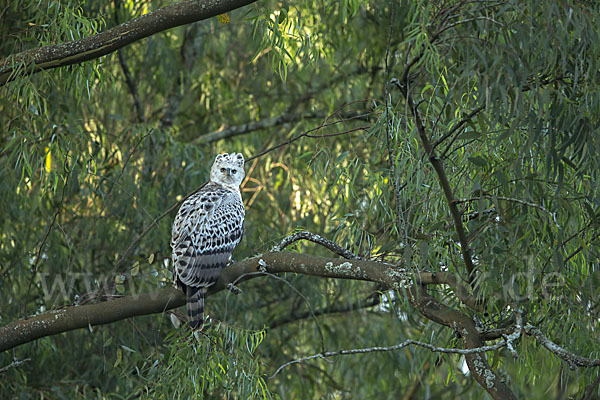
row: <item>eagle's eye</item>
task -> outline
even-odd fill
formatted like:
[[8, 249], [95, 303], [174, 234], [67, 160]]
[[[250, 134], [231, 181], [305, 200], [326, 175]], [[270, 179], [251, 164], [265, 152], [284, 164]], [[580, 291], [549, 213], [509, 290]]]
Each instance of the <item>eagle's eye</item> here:
[[232, 173], [230, 174], [235, 175], [237, 171], [235, 169], [230, 172]]
[[219, 170], [223, 173], [227, 172], [226, 171], [226, 168], [222, 168]]

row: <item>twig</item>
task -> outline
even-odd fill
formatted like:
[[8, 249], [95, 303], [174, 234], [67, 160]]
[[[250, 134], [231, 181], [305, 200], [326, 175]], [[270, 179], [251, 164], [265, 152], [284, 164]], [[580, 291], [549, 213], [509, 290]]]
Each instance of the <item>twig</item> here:
[[[124, 74], [126, 83], [130, 91], [134, 101], [134, 105], [136, 110], [138, 122], [140, 123], [144, 123], [145, 119], [143, 111], [139, 97], [139, 93], [136, 85], [129, 68], [124, 57], [122, 49], [117, 50], [117, 54], [119, 62]], [[121, 8], [121, 0], [116, 0], [115, 3], [114, 15], [116, 24], [119, 24], [118, 12]]]
[[600, 366], [600, 359], [594, 359], [582, 357], [574, 354], [554, 343], [543, 334], [540, 329], [527, 323], [524, 328], [525, 333], [533, 337], [542, 345], [550, 351], [565, 361], [566, 361], [570, 369], [573, 370], [577, 367], [584, 367], [588, 368]]
[[452, 23], [443, 27], [437, 32], [432, 36], [437, 39], [441, 34], [447, 30], [448, 30], [457, 26], [463, 24], [480, 20], [483, 20], [490, 21], [503, 27], [505, 25], [489, 17], [485, 16], [480, 16], [482, 17], [475, 17], [462, 20]]
[[96, 220], [101, 217], [103, 213], [115, 187], [122, 176], [131, 158], [136, 151], [140, 144], [153, 132], [153, 128], [150, 128], [138, 141], [133, 148], [129, 153], [118, 176], [117, 176], [115, 180], [112, 180], [112, 185], [105, 197], [103, 206], [100, 212], [96, 218]]
[[[561, 242], [556, 248], [563, 248], [569, 242], [577, 237], [583, 233], [595, 223], [594, 219], [591, 219], [584, 227], [580, 229], [569, 237]], [[565, 266], [567, 262], [582, 250], [583, 250], [583, 246], [579, 246], [576, 250], [569, 255], [563, 263]], [[547, 259], [541, 271], [542, 276], [543, 275], [549, 263], [554, 256], [551, 254]], [[597, 235], [588, 242], [589, 243], [599, 237], [600, 235]]]
[[[128, 247], [120, 258], [118, 259], [110, 273], [109, 276], [113, 275], [129, 256], [137, 244], [156, 226], [158, 226], [158, 222], [161, 220], [171, 212], [180, 206], [184, 201], [206, 185], [206, 183], [204, 183], [188, 194], [182, 199], [171, 206], [165, 211], [151, 222], [148, 226], [146, 226], [142, 232]], [[102, 286], [94, 293], [90, 294], [90, 298], [96, 298], [102, 295], [105, 288], [106, 287]]]
[[369, 130], [370, 126], [360, 126], [362, 127], [353, 128], [346, 131], [333, 133], [316, 135], [306, 135], [306, 137], [313, 138], [323, 138], [334, 137], [343, 135], [357, 131], [361, 130], [368, 133], [368, 128]]
[[500, 341], [494, 345], [484, 346], [468, 349], [444, 348], [431, 345], [431, 344], [409, 339], [399, 344], [386, 347], [373, 347], [356, 349], [342, 350], [331, 352], [325, 352], [293, 360], [281, 365], [269, 379], [273, 378], [283, 369], [290, 365], [314, 359], [323, 359], [330, 357], [342, 355], [359, 354], [374, 352], [392, 351], [401, 349], [410, 345], [419, 346], [430, 350], [436, 352], [465, 355], [490, 351], [494, 351], [506, 346], [507, 344], [506, 340]]
[[[299, 121], [306, 119], [317, 119], [330, 118], [322, 114], [314, 113], [290, 115], [289, 112], [278, 116], [229, 127], [217, 130], [203, 135], [195, 139], [192, 143], [199, 144], [209, 143], [220, 140], [248, 133], [256, 130], [269, 128]], [[354, 119], [365, 119], [369, 114], [348, 113], [341, 116], [341, 118], [345, 120]]]
[[390, 114], [389, 95], [389, 56], [391, 45], [391, 41], [393, 33], [393, 22], [394, 2], [391, 2], [392, 9], [390, 13], [390, 25], [388, 35], [385, 57], [385, 85], [384, 89], [385, 93], [386, 127], [385, 133], [386, 135], [386, 145], [388, 153], [388, 157], [391, 181], [394, 188], [394, 198], [396, 209], [396, 224], [400, 225], [399, 230], [405, 234], [404, 239], [408, 242], [406, 224], [402, 207], [401, 194], [402, 189], [407, 185], [405, 184], [400, 187], [397, 176], [395, 164], [396, 160], [396, 155], [391, 142], [392, 133], [390, 130], [389, 112]]
[[43, 238], [37, 253], [34, 264], [32, 268], [31, 278], [30, 278], [24, 304], [23, 315], [27, 317], [27, 308], [28, 300], [33, 281], [38, 271], [39, 260], [41, 259], [42, 253], [45, 246], [46, 242], [60, 212], [62, 207], [62, 201], [60, 208], [54, 214], [53, 218], [46, 231]]
[[[24, 304], [24, 316], [27, 317], [27, 308], [28, 300], [33, 281], [36, 275], [38, 270], [39, 260], [41, 259], [43, 250], [52, 229], [56, 222], [58, 216], [62, 210], [65, 194], [65, 190], [69, 181], [69, 173], [65, 177], [61, 194], [61, 198], [58, 206], [58, 210], [54, 214], [53, 218], [45, 233], [37, 253], [34, 264], [32, 268], [32, 273], [29, 282]], [[66, 160], [65, 163], [66, 166]]]
[[271, 249], [271, 252], [278, 252], [283, 251], [286, 247], [295, 242], [301, 240], [308, 240], [321, 245], [327, 248], [333, 252], [347, 259], [362, 259], [350, 251], [342, 247], [330, 240], [319, 235], [306, 231], [301, 231], [288, 236], [281, 241], [279, 245], [275, 246]]
[[[449, 137], [453, 135], [457, 131], [476, 115], [486, 107], [483, 105], [474, 110], [470, 113], [465, 116], [461, 121], [454, 126], [444, 135], [435, 142], [432, 146], [432, 150], [435, 150], [435, 148]], [[439, 157], [444, 158], [444, 155], [447, 150]]]
[[557, 221], [555, 213], [551, 212], [544, 207], [538, 204], [523, 200], [519, 199], [500, 196], [483, 195], [478, 197], [471, 198], [457, 199], [454, 201], [457, 203], [462, 203], [474, 201], [478, 200], [483, 198], [492, 200], [495, 199], [512, 202], [524, 205], [531, 207], [536, 208], [550, 215], [556, 227], [561, 228]]
[[279, 319], [270, 323], [267, 329], [274, 329], [286, 324], [306, 319], [312, 316], [319, 316], [323, 315], [347, 313], [347, 312], [356, 311], [364, 308], [373, 307], [381, 303], [381, 296], [375, 294], [366, 299], [348, 305], [344, 304], [337, 304], [327, 308], [315, 311], [313, 312], [315, 313], [307, 312], [300, 314], [294, 314]]
[[[117, 52], [119, 63], [123, 71], [126, 83], [131, 93], [136, 111], [137, 117], [139, 123], [144, 123], [145, 119], [143, 111], [139, 97], [139, 93], [135, 84], [134, 80], [132, 76], [129, 68], [123, 55], [123, 50], [119, 49]], [[115, 11], [116, 14], [116, 8]]]
[[2, 368], [0, 368], [0, 374], [2, 374], [13, 368], [19, 367], [22, 364], [26, 362], [31, 360], [30, 358], [26, 358], [21, 360], [15, 359], [14, 360], [14, 361], [8, 365]]
[[[312, 137], [308, 136], [313, 132], [317, 131], [325, 127], [337, 124], [342, 122], [346, 122], [348, 119], [335, 120], [337, 121], [327, 123], [323, 123], [315, 128], [309, 130], [294, 137], [284, 141], [261, 152], [247, 159], [246, 162], [248, 162], [254, 159], [262, 156], [270, 152], [278, 149], [282, 147], [290, 144], [304, 137]], [[362, 127], [355, 128], [336, 134], [335, 136], [346, 134], [361, 130], [364, 131], [371, 127], [369, 126], [364, 126]], [[314, 137], [325, 137], [323, 136], [313, 136]], [[331, 133], [330, 136], [334, 136]]]
[[[241, 275], [235, 280], [230, 284], [234, 286], [240, 281], [248, 276], [257, 275], [263, 275], [268, 276], [277, 280], [281, 281], [286, 284], [298, 295], [302, 298], [307, 305], [309, 309], [310, 314], [314, 320], [317, 326], [317, 330], [319, 334], [321, 342], [321, 346], [323, 353], [325, 350], [325, 344], [324, 337], [321, 326], [308, 299], [295, 287], [289, 282], [287, 280], [269, 272], [265, 271], [250, 272]], [[262, 260], [264, 264], [264, 260]]]

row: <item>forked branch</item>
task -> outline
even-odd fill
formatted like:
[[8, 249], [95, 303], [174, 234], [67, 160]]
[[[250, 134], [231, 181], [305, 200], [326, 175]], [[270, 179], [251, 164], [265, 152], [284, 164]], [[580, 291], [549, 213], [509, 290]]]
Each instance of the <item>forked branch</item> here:
[[458, 237], [464, 262], [468, 273], [470, 284], [474, 277], [475, 267], [472, 258], [469, 243], [466, 232], [462, 223], [461, 213], [458, 209], [454, 195], [444, 168], [442, 160], [437, 156], [431, 143], [417, 105], [413, 100], [406, 82], [401, 82], [397, 79], [392, 79], [391, 83], [395, 85], [405, 97], [409, 109], [412, 114], [420, 139], [426, 154], [436, 173], [442, 189], [446, 198]]

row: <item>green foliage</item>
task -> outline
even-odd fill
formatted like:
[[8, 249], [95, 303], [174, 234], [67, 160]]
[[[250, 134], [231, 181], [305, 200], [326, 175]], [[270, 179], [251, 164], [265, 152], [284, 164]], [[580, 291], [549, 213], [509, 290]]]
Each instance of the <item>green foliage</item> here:
[[[217, 326], [203, 333], [192, 336], [186, 333], [169, 334], [164, 342], [168, 351], [167, 356], [158, 358], [152, 362], [152, 357], [145, 362], [140, 371], [141, 378], [148, 385], [143, 390], [143, 397], [156, 399], [191, 398], [222, 398], [269, 399], [273, 398], [259, 372], [259, 365], [255, 354], [265, 335], [264, 331], [252, 332], [228, 327], [219, 323]], [[182, 386], [181, 382], [189, 382]]]
[[[515, 306], [554, 342], [582, 356], [599, 358], [600, 208], [600, 130], [599, 6], [591, 1], [500, 2], [430, 1], [261, 2], [229, 13], [231, 23], [221, 23], [216, 18], [163, 32], [133, 44], [98, 60], [18, 78], [0, 89], [0, 294], [0, 325], [27, 315], [94, 300], [89, 296], [100, 287], [108, 296], [131, 295], [170, 285], [170, 229], [174, 212], [162, 219], [136, 244], [135, 239], [174, 203], [206, 181], [215, 153], [241, 151], [247, 159], [287, 142], [249, 162], [242, 193], [247, 211], [245, 238], [233, 256], [238, 259], [267, 251], [289, 233], [304, 229], [326, 236], [363, 257], [398, 264], [413, 271], [452, 271], [462, 280], [466, 274], [449, 206], [404, 97], [390, 79], [400, 79], [410, 60], [409, 88], [452, 189], [478, 270], [475, 284], [487, 307], [485, 315], [465, 308], [448, 287], [429, 287], [432, 295], [491, 329], [509, 326]], [[484, 390], [464, 370], [463, 358], [417, 348], [293, 364], [269, 379], [279, 366], [292, 359], [329, 350], [392, 345], [411, 338], [442, 346], [461, 346], [453, 331], [427, 319], [405, 301], [404, 294], [363, 282], [339, 281], [289, 274], [282, 280], [266, 277], [245, 282], [239, 297], [224, 292], [207, 298], [207, 311], [217, 321], [208, 333], [193, 337], [183, 328], [177, 329], [161, 314], [49, 337], [0, 354], [0, 369], [15, 358], [31, 360], [0, 374], [0, 397], [41, 398], [189, 398], [397, 398], [417, 382], [417, 397], [486, 399]], [[89, 35], [170, 3], [165, 1], [63, 3], [11, 2], [2, 13], [0, 57]], [[597, 369], [572, 370], [528, 336], [517, 342], [518, 359], [503, 351], [486, 354], [520, 399], [577, 396], [598, 377]], [[203, 135], [253, 123], [260, 126], [217, 141], [202, 141]], [[329, 250], [301, 241], [290, 249], [330, 257]], [[376, 306], [362, 307], [373, 297], [382, 299]], [[286, 121], [269, 125], [264, 122], [280, 117]]]

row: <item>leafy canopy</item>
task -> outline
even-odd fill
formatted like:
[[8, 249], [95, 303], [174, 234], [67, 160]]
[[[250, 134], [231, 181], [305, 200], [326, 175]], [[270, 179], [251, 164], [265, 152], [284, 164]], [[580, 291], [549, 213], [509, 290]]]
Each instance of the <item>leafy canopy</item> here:
[[[215, 153], [240, 150], [247, 159], [282, 143], [288, 143], [249, 161], [243, 191], [247, 212], [245, 239], [236, 251], [236, 259], [267, 251], [288, 233], [303, 229], [321, 234], [365, 258], [400, 264], [409, 270], [450, 271], [466, 279], [460, 243], [440, 181], [421, 140], [417, 124], [404, 95], [390, 80], [400, 79], [410, 64], [406, 84], [445, 172], [464, 226], [476, 270], [474, 287], [487, 308], [483, 314], [467, 309], [446, 286], [429, 287], [434, 297], [477, 319], [485, 329], [509, 327], [515, 308], [556, 343], [582, 356], [599, 358], [599, 272], [600, 66], [598, 3], [581, 1], [440, 1], [261, 2], [216, 18], [165, 31], [90, 62], [18, 77], [0, 89], [0, 263], [1, 323], [75, 303], [84, 304], [99, 286], [111, 295], [151, 292], [171, 283], [169, 236], [173, 214], [161, 220], [130, 250], [130, 245], [154, 219], [205, 181]], [[289, 360], [321, 351], [395, 344], [409, 338], [448, 347], [460, 345], [452, 331], [422, 316], [403, 296], [364, 282], [338, 281], [289, 274], [283, 281], [265, 277], [245, 283], [240, 297], [223, 292], [207, 300], [210, 315], [225, 324], [196, 339], [172, 327], [169, 317], [155, 315], [49, 337], [0, 354], [0, 366], [26, 357], [32, 360], [0, 374], [0, 398], [19, 392], [23, 398], [149, 397], [264, 398], [396, 398], [414, 384], [418, 394], [477, 399], [486, 393], [467, 373], [462, 358], [410, 347], [404, 351], [344, 356], [331, 363], [317, 361], [295, 364], [268, 380], [276, 368]], [[136, 2], [12, 1], [2, 12], [0, 53], [3, 59], [24, 50], [85, 37], [168, 4], [161, 0]], [[558, 358], [527, 336], [518, 343], [516, 360], [504, 352], [487, 353], [490, 363], [520, 398], [541, 399], [551, 395], [579, 395], [598, 378], [598, 369], [567, 370]], [[297, 242], [293, 250], [329, 256], [327, 249]], [[316, 324], [308, 310], [323, 312]]]

